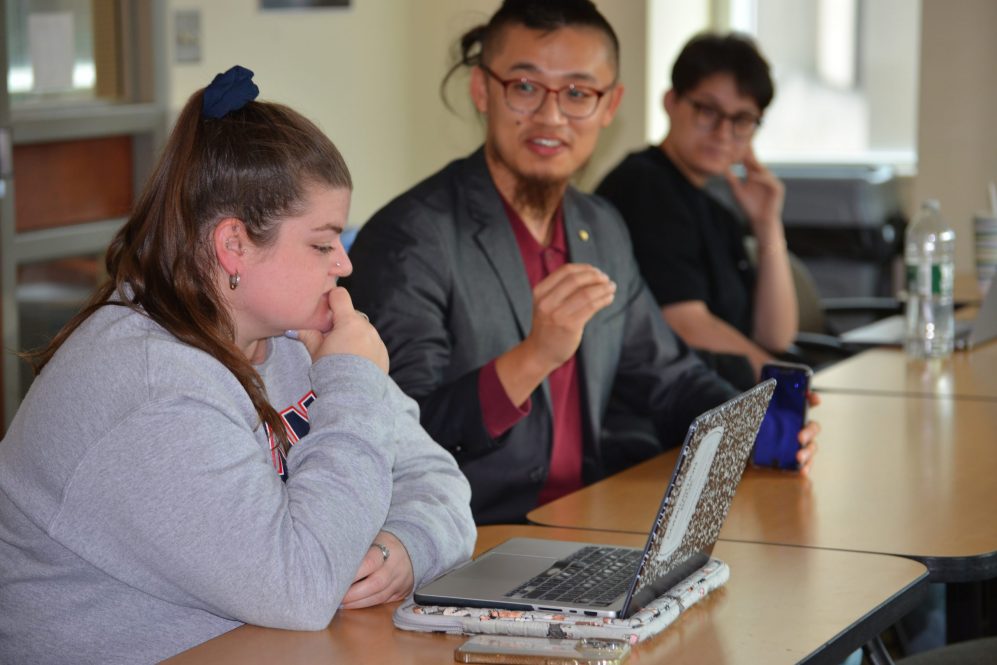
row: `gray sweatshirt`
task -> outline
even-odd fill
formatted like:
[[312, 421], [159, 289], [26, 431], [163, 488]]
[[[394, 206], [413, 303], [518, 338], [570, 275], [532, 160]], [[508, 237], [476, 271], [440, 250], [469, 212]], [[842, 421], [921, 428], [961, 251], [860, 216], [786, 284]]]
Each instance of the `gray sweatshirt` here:
[[232, 374], [212, 357], [177, 340], [145, 316], [119, 306], [105, 306], [72, 334], [34, 383], [0, 446], [0, 663], [139, 663], [163, 659], [245, 623], [297, 630], [320, 630], [330, 622], [378, 530], [388, 530], [405, 543], [418, 585], [469, 557], [475, 537], [467, 483], [452, 459], [419, 425], [417, 407], [370, 361], [350, 355], [327, 356], [314, 363], [301, 343], [283, 338], [270, 339], [268, 359], [259, 367], [272, 402], [299, 438], [284, 461], [274, 454], [248, 396]]

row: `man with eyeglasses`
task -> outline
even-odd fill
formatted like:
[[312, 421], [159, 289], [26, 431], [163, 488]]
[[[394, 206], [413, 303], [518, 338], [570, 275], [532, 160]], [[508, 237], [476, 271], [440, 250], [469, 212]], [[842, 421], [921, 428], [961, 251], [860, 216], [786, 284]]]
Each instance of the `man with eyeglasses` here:
[[[470, 96], [487, 121], [484, 148], [451, 164], [383, 207], [360, 231], [351, 251], [354, 272], [346, 283], [356, 306], [368, 314], [389, 349], [392, 378], [420, 404], [422, 423], [436, 441], [454, 455], [472, 486], [472, 510], [478, 523], [522, 522], [529, 510], [603, 476], [609, 470], [679, 442], [693, 417], [735, 395], [735, 389], [709, 370], [669, 331], [637, 270], [623, 221], [609, 203], [571, 188], [568, 181], [590, 158], [601, 130], [611, 122], [624, 91], [617, 81], [619, 50], [613, 29], [589, 0], [506, 0], [489, 22], [463, 35], [460, 65], [471, 67]], [[655, 430], [649, 440], [607, 442], [602, 435], [603, 415], [611, 395], [652, 418]], [[808, 443], [817, 430], [812, 426], [803, 433]]]
[[[669, 325], [689, 344], [707, 352], [703, 356], [730, 380], [741, 388], [755, 384], [762, 365], [789, 346], [798, 331], [797, 307], [781, 217], [785, 188], [755, 157], [750, 142], [774, 93], [768, 65], [748, 37], [705, 33], [693, 38], [682, 50], [673, 67], [672, 86], [663, 99], [670, 126], [663, 143], [632, 154], [607, 175], [596, 191], [617, 206], [630, 229], [639, 266]], [[735, 216], [705, 190], [709, 178], [723, 175], [756, 240], [757, 268], [749, 261], [745, 248], [745, 231]], [[744, 177], [735, 177], [730, 170], [734, 164], [743, 164]]]

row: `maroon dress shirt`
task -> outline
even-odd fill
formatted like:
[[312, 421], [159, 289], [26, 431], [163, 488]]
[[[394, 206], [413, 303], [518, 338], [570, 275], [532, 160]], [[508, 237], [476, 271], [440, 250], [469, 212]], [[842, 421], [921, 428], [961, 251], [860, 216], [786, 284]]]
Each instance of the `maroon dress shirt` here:
[[[583, 453], [581, 400], [576, 355], [570, 358], [547, 377], [552, 404], [553, 428], [551, 459], [548, 476], [540, 494], [539, 503], [544, 504], [582, 487], [582, 457]], [[559, 207], [555, 215], [552, 241], [545, 247], [536, 240], [514, 209], [502, 199], [517, 242], [531, 287], [535, 288], [537, 284], [569, 261], [563, 219], [563, 210]], [[492, 438], [500, 436], [531, 411], [531, 398], [520, 405], [513, 404], [500, 384], [493, 360], [481, 369], [478, 382], [479, 398], [485, 426]]]

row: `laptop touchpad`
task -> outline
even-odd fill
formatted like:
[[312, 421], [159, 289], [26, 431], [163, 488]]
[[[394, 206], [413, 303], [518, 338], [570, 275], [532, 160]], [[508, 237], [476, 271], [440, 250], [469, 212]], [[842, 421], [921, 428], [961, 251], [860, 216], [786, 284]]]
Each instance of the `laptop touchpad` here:
[[432, 592], [439, 594], [467, 594], [473, 590], [473, 596], [493, 591], [500, 594], [510, 591], [529, 579], [545, 570], [555, 563], [556, 559], [548, 557], [519, 555], [500, 553], [491, 553], [482, 556], [471, 565], [450, 573], [432, 584]]

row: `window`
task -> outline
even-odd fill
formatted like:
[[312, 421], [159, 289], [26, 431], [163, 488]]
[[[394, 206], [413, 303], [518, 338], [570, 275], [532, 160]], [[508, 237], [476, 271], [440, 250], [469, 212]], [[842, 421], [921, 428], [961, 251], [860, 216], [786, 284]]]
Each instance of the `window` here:
[[8, 92], [14, 95], [33, 93], [71, 93], [92, 92], [95, 84], [95, 73], [93, 47], [92, 9], [90, 0], [8, 0], [9, 12], [6, 29], [6, 39], [8, 43]]
[[754, 35], [773, 68], [777, 94], [765, 117], [764, 126], [756, 138], [756, 147], [770, 162], [877, 163], [912, 168], [916, 163], [920, 4], [906, 0], [729, 0], [717, 4], [720, 29], [731, 29]]
[[151, 78], [149, 68], [141, 65], [149, 46], [139, 42], [148, 33], [150, 1], [126, 2], [119, 0], [6, 0], [6, 28], [3, 41], [7, 52], [7, 88], [13, 106], [65, 104], [98, 100], [102, 102], [139, 102], [152, 100], [152, 93], [143, 82]]

